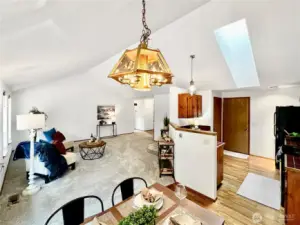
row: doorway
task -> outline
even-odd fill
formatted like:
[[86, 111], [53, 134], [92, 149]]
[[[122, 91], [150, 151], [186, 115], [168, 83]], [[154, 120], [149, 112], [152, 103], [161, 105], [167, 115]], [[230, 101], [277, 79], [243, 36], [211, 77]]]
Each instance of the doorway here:
[[213, 131], [216, 132], [217, 132], [217, 141], [221, 142], [222, 140], [222, 98], [216, 97], [214, 97], [214, 109], [213, 126]]
[[250, 147], [250, 99], [249, 97], [241, 97], [237, 98], [224, 98], [223, 101], [223, 140], [226, 144], [225, 145], [225, 149], [231, 151], [249, 155]]
[[154, 129], [153, 125], [154, 115], [154, 99], [152, 98], [147, 98], [143, 99], [138, 99], [134, 100], [134, 104], [135, 122], [135, 131], [144, 131], [151, 135], [153, 138], [154, 134], [153, 129]]

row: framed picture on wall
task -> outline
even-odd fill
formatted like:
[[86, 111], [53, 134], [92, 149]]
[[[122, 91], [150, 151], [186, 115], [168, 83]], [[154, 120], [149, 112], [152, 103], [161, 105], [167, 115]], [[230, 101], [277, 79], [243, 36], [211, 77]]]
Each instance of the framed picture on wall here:
[[97, 106], [97, 120], [105, 121], [106, 123], [110, 123], [115, 122], [115, 106]]

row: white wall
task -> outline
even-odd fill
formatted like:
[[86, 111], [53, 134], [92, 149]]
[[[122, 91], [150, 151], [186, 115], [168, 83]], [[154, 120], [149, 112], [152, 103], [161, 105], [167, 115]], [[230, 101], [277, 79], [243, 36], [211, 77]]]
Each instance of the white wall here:
[[4, 83], [0, 80], [0, 162], [4, 161], [3, 160], [3, 128], [2, 130], [3, 124], [2, 126], [3, 122], [3, 104], [2, 100], [3, 102], [2, 94], [5, 89], [5, 87]]
[[3, 123], [3, 105], [2, 99], [3, 101], [2, 95], [3, 91], [6, 91], [6, 95], [10, 93], [10, 90], [8, 86], [6, 86], [0, 79], [0, 168], [0, 191], [1, 191], [4, 180], [5, 174], [7, 170], [8, 165], [11, 154], [11, 148], [9, 148], [7, 149], [7, 153], [5, 157], [3, 157], [3, 150], [4, 152], [3, 145]]
[[145, 99], [140, 99], [134, 100], [134, 104], [135, 103], [138, 105], [134, 107], [135, 113], [135, 129], [140, 130], [152, 130], [154, 126], [153, 127], [154, 111], [154, 99], [152, 98], [149, 98]]
[[[123, 86], [111, 79], [103, 79], [102, 76], [107, 76], [119, 56], [115, 56], [104, 63], [84, 73], [77, 75], [53, 82], [19, 91], [13, 93], [13, 122], [12, 126], [13, 134], [13, 142], [14, 146], [20, 141], [28, 139], [28, 133], [15, 130], [16, 126], [15, 121], [17, 115], [27, 113], [34, 106], [47, 113], [49, 117], [47, 121], [47, 129], [54, 127], [62, 132], [66, 136], [67, 140], [79, 140], [89, 138], [91, 133], [96, 134], [97, 114], [97, 105], [116, 105], [116, 121], [118, 128], [118, 134], [130, 133], [134, 131], [134, 105], [132, 97], [132, 90], [128, 87]], [[105, 136], [113, 134], [109, 126], [106, 128], [101, 128], [101, 136]]]
[[269, 158], [274, 159], [275, 155], [275, 138], [273, 132], [273, 118], [276, 106], [286, 106], [290, 105], [299, 106], [300, 88], [296, 86], [296, 88], [281, 89], [264, 91], [245, 91], [227, 92], [223, 92], [223, 97], [250, 97], [250, 154]]
[[[0, 161], [1, 163], [3, 156], [2, 158], [3, 146], [3, 97], [2, 95], [4, 90], [6, 92], [6, 96], [9, 96], [11, 91], [9, 90], [11, 89], [0, 80]], [[8, 136], [10, 135], [8, 134], [7, 134]], [[8, 123], [7, 126], [9, 125]]]
[[161, 134], [160, 130], [164, 127], [164, 125], [163, 120], [165, 116], [169, 116], [170, 115], [169, 110], [170, 101], [169, 94], [160, 94], [154, 96], [154, 139], [157, 140], [160, 138]]
[[178, 94], [184, 93], [188, 93], [188, 91], [184, 89], [176, 87], [171, 87], [170, 90], [170, 121], [176, 124], [181, 125], [194, 124], [195, 119], [199, 125], [208, 125], [212, 127], [213, 125], [213, 102], [212, 91], [209, 90], [205, 91], [197, 91], [196, 94], [202, 96], [202, 117], [189, 119], [179, 119], [178, 116]]
[[169, 126], [170, 131], [170, 135], [174, 141], [175, 145], [175, 155], [174, 159], [175, 179], [179, 182], [212, 199], [216, 199], [217, 195], [217, 136], [194, 133], [179, 131], [175, 130], [172, 126]]
[[203, 91], [197, 91], [196, 94], [202, 96], [202, 117], [197, 118], [196, 120], [198, 124], [203, 125], [209, 125], [211, 128], [212, 130], [213, 124], [213, 98], [212, 91], [210, 90], [207, 90]]

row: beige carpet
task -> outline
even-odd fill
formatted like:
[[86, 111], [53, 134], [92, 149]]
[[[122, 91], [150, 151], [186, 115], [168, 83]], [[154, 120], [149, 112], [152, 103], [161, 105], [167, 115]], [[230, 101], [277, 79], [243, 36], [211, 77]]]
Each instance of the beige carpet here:
[[[11, 161], [9, 166], [0, 200], [0, 225], [43, 225], [52, 212], [68, 201], [83, 195], [96, 195], [103, 199], [104, 203], [105, 209], [111, 207], [111, 195], [115, 186], [123, 180], [129, 177], [136, 176], [143, 177], [150, 185], [156, 182], [166, 185], [174, 182], [171, 177], [165, 177], [159, 178], [157, 156], [147, 152], [148, 146], [154, 143], [151, 135], [145, 132], [132, 133], [134, 134], [122, 135], [114, 138], [106, 139], [107, 145], [104, 157], [100, 159], [91, 161], [83, 161], [76, 148], [78, 162], [74, 171], [70, 171], [61, 178], [46, 185], [43, 185], [42, 190], [37, 194], [31, 197], [21, 197], [20, 202], [15, 205], [7, 206], [7, 199], [11, 194], [20, 193], [26, 187], [27, 183], [25, 176], [25, 167], [24, 160]], [[98, 212], [98, 205], [91, 204], [86, 210], [88, 216]], [[61, 215], [58, 215], [52, 224], [61, 224]], [[37, 182], [43, 183], [41, 180]]]

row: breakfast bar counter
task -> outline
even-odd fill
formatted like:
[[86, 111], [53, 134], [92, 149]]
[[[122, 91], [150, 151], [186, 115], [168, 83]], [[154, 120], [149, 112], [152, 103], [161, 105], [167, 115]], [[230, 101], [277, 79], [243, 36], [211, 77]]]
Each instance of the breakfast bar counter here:
[[200, 129], [186, 128], [178, 125], [174, 123], [170, 123], [170, 127], [171, 125], [175, 130], [179, 131], [183, 131], [193, 133], [205, 134], [206, 135], [217, 136], [217, 133], [215, 132], [202, 130]]
[[180, 126], [171, 122], [169, 128], [169, 134], [174, 142], [174, 172], [176, 181], [184, 185], [199, 194], [208, 197], [213, 203], [217, 198], [217, 187], [221, 184], [223, 177], [223, 149], [224, 143], [217, 143], [217, 133], [197, 128], [206, 127], [201, 125], [196, 128], [192, 125], [184, 126]]
[[[164, 225], [165, 220], [171, 216], [180, 213], [185, 212], [195, 217], [200, 220], [205, 224], [214, 225], [220, 225], [224, 224], [224, 219], [213, 212], [203, 208], [198, 205], [187, 199], [180, 201], [176, 196], [174, 192], [168, 188], [160, 184], [156, 183], [149, 188], [154, 188], [159, 191], [163, 193], [164, 197], [165, 207], [158, 211], [157, 225]], [[133, 197], [121, 202], [115, 206], [108, 209], [96, 215], [90, 217], [85, 220], [83, 224], [85, 225], [89, 224], [96, 216], [99, 220], [108, 225], [117, 225], [121, 219], [122, 220], [129, 212], [127, 211], [134, 212], [135, 210], [132, 206]]]

